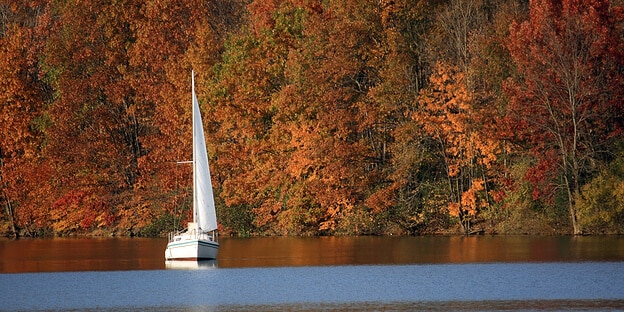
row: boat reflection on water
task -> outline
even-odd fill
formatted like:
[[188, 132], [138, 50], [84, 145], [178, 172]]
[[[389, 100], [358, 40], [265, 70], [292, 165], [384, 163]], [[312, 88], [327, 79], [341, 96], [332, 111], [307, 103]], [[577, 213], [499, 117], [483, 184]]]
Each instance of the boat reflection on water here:
[[165, 263], [166, 269], [181, 270], [199, 270], [214, 269], [218, 268], [218, 264], [217, 260], [208, 260], [190, 261], [168, 260]]

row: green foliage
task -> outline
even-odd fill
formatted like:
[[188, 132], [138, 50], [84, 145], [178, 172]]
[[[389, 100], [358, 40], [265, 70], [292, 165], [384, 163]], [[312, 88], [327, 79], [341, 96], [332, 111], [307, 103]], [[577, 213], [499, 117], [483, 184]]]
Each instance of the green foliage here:
[[397, 234], [402, 234], [415, 235], [440, 232], [449, 227], [450, 223], [449, 215], [445, 213], [446, 204], [445, 197], [441, 195], [441, 189], [427, 183], [423, 181], [423, 184], [412, 193], [400, 194], [401, 204], [388, 209], [380, 220], [385, 223], [385, 231], [392, 233], [392, 229], [395, 228], [399, 231]]
[[337, 235], [367, 235], [381, 233], [382, 230], [379, 225], [379, 219], [386, 220], [385, 218], [379, 218], [371, 217], [371, 213], [363, 207], [359, 207], [347, 215], [341, 218], [332, 234]]
[[36, 117], [32, 119], [31, 127], [32, 131], [45, 133], [46, 130], [53, 125], [53, 121], [52, 121], [50, 116], [48, 113], [44, 113], [41, 115]]
[[303, 34], [304, 27], [305, 13], [305, 9], [301, 7], [292, 7], [288, 5], [274, 13], [275, 25], [274, 31], [281, 32], [288, 35], [292, 36], [297, 39], [301, 39]]
[[172, 231], [172, 227], [175, 221], [175, 219], [180, 217], [167, 213], [165, 213], [159, 217], [154, 220], [152, 220], [145, 226], [138, 229], [138, 233], [135, 233], [139, 236], [150, 237], [154, 237], [161, 236], [164, 234]]
[[248, 205], [242, 204], [240, 205], [233, 205], [229, 206], [221, 205], [217, 211], [218, 220], [221, 226], [228, 230], [223, 234], [228, 234], [245, 237], [257, 232], [256, 228], [254, 225], [254, 216], [253, 211]]
[[593, 234], [624, 234], [624, 157], [621, 156], [610, 163], [607, 169], [603, 171], [588, 183], [583, 186], [582, 193], [577, 199], [578, 221], [584, 233]]

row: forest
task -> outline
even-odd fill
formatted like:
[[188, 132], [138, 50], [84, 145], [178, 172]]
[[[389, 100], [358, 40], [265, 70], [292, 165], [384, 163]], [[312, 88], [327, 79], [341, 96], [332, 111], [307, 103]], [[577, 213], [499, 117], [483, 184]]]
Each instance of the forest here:
[[191, 166], [176, 164], [191, 158], [191, 71], [195, 71], [195, 82], [204, 121], [221, 235], [417, 235], [440, 234], [624, 234], [624, 5], [622, 0], [14, 0], [4, 0], [0, 5], [0, 234], [7, 236], [123, 235], [158, 236], [181, 226], [190, 218], [192, 185]]

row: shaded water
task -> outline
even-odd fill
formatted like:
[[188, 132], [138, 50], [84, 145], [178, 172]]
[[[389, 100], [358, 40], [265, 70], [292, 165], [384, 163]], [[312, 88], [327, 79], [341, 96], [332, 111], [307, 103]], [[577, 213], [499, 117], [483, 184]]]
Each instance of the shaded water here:
[[[527, 236], [473, 237], [354, 237], [221, 239], [221, 248], [218, 261], [170, 263], [165, 264], [163, 254], [166, 243], [163, 239], [86, 239], [0, 240], [0, 311], [33, 310], [73, 311], [78, 310], [117, 311], [138, 310], [165, 311], [354, 311], [364, 310], [387, 311], [476, 311], [517, 311], [624, 310], [624, 237], [531, 237]], [[200, 270], [189, 270], [189, 265]], [[181, 266], [186, 269], [170, 270]]]
[[[503, 262], [574, 262], [597, 261], [624, 261], [624, 237], [618, 236], [585, 237], [563, 236], [557, 237], [543, 236], [427, 236], [423, 237], [311, 237], [307, 238], [293, 237], [222, 238], [217, 264], [221, 268], [301, 266], [352, 265], [463, 263]], [[59, 238], [49, 239], [0, 240], [0, 273], [78, 271], [149, 270], [165, 269], [164, 254], [166, 243], [165, 239], [123, 238]]]
[[229, 239], [223, 242], [218, 261], [219, 267], [278, 266], [393, 264], [473, 263], [494, 262], [568, 262], [591, 261], [624, 261], [624, 237], [617, 236], [589, 237], [559, 236], [444, 236], [392, 237], [367, 236], [361, 237], [262, 238], [240, 239]]

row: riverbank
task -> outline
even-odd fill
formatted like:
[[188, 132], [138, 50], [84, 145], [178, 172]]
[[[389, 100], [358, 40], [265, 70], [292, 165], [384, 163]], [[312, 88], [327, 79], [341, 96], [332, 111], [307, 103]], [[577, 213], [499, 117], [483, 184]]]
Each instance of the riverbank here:
[[[221, 236], [228, 237], [294, 236], [393, 236], [482, 235], [573, 235], [573, 229], [565, 215], [555, 215], [528, 209], [517, 209], [510, 211], [500, 211], [496, 213], [482, 213], [479, 218], [474, 219], [468, 231], [464, 229], [458, 221], [451, 218], [445, 218], [433, 219], [424, 226], [409, 228], [399, 222], [388, 219], [376, 226], [366, 225], [366, 227], [327, 231], [316, 230], [312, 227], [304, 228], [301, 232], [266, 230], [256, 228], [251, 224], [237, 228], [227, 224], [220, 224], [219, 232]], [[120, 226], [98, 227], [88, 230], [83, 230], [78, 227], [71, 227], [75, 230], [56, 232], [52, 229], [29, 226], [22, 226], [19, 230], [17, 237], [165, 237], [167, 233], [173, 230], [173, 222], [160, 219], [140, 227], [133, 227], [129, 228]], [[582, 232], [581, 235], [624, 235], [624, 223], [618, 227], [594, 227]], [[0, 237], [16, 237], [7, 221], [0, 220]]]

